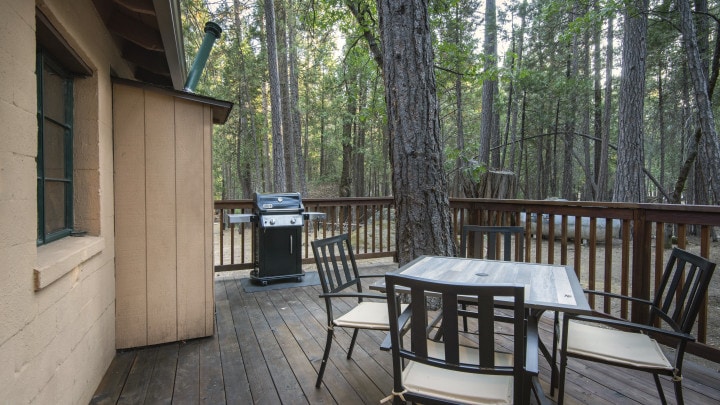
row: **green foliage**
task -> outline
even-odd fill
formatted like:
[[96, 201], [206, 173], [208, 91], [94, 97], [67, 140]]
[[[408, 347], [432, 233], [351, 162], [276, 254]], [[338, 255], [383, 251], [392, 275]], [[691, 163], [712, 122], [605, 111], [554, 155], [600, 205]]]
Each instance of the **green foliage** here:
[[[498, 3], [498, 67], [486, 71], [486, 56], [482, 54], [484, 1], [441, 0], [429, 2], [430, 24], [433, 34], [435, 75], [447, 174], [451, 181], [462, 178], [477, 181], [488, 168], [474, 163], [479, 147], [482, 84], [487, 80], [497, 80], [497, 149], [506, 157], [499, 169], [516, 171], [522, 197], [541, 198], [559, 193], [566, 126], [574, 122], [573, 164], [575, 193], [585, 195], [586, 185], [594, 181], [594, 156], [599, 147], [593, 127], [594, 114], [610, 102], [610, 146], [617, 144], [617, 90], [620, 71], [623, 12], [630, 3], [624, 0], [513, 0]], [[390, 190], [388, 138], [385, 132], [385, 104], [382, 74], [368, 46], [367, 37], [380, 38], [375, 0], [274, 0], [284, 6], [288, 18], [295, 22], [296, 72], [299, 84], [299, 103], [303, 151], [306, 161], [304, 176], [312, 186], [323, 187], [338, 182], [342, 165], [343, 123], [351, 123], [350, 141], [353, 148], [353, 178], [362, 178], [368, 196]], [[217, 41], [196, 92], [236, 103], [227, 124], [214, 128], [213, 149], [213, 176], [217, 196], [243, 198], [241, 184], [250, 183], [253, 189], [264, 189], [273, 150], [267, 145], [270, 132], [263, 2], [241, 0], [233, 1], [181, 0], [188, 67], [192, 62], [203, 35], [203, 24], [212, 18], [224, 28], [222, 38]], [[676, 28], [673, 2], [652, 2], [647, 40], [646, 111], [646, 168], [667, 187], [674, 183], [688, 136], [694, 131], [693, 103], [685, 66], [684, 48]], [[613, 99], [604, 99], [606, 35], [610, 20], [614, 21]], [[592, 41], [596, 32], [600, 37], [599, 58], [601, 101], [595, 105], [595, 46]], [[608, 158], [610, 176], [615, 172], [616, 152], [611, 147]], [[363, 15], [362, 27], [348, 7], [350, 3]], [[710, 23], [710, 41], [718, 35], [715, 23]], [[347, 111], [348, 101], [358, 102], [355, 111]], [[568, 74], [572, 62], [578, 66], [575, 74]]]

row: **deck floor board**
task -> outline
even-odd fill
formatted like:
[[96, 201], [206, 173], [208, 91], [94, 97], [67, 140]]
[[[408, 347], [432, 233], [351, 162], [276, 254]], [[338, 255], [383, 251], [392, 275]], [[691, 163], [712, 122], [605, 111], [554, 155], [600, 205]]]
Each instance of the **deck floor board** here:
[[[244, 292], [240, 282], [244, 272], [229, 272], [216, 275], [215, 287], [216, 327], [214, 336], [118, 352], [92, 399], [91, 404], [123, 404], [127, 403], [172, 404], [376, 404], [392, 391], [392, 368], [390, 354], [378, 349], [386, 333], [377, 331], [361, 331], [351, 360], [345, 359], [352, 334], [342, 328], [337, 328], [322, 387], [318, 389], [314, 387], [326, 340], [326, 319], [324, 302], [318, 297], [321, 291], [320, 286], [313, 286], [248, 293]], [[566, 404], [643, 404], [659, 402], [653, 380], [649, 374], [570, 359], [567, 380]], [[686, 404], [720, 403], [720, 372], [685, 360], [684, 389]], [[380, 273], [397, 268], [392, 262], [380, 263], [359, 261], [359, 266], [364, 273]], [[540, 365], [540, 381], [547, 395], [549, 389], [550, 365], [541, 356]], [[553, 318], [548, 314], [542, 318], [540, 328], [541, 340], [550, 342]], [[670, 404], [675, 403], [671, 380], [661, 377]], [[336, 309], [340, 314], [353, 304], [347, 300], [336, 304]]]

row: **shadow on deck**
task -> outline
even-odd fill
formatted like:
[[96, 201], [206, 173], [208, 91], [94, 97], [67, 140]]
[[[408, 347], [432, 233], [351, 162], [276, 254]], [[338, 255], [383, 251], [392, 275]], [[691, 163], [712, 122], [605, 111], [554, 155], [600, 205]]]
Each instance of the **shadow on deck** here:
[[[92, 404], [315, 404], [319, 403], [356, 404], [376, 404], [392, 391], [391, 355], [378, 349], [385, 336], [383, 332], [361, 331], [352, 361], [345, 358], [350, 336], [345, 330], [338, 329], [322, 387], [318, 390], [314, 386], [326, 336], [324, 303], [317, 297], [321, 290], [320, 285], [249, 293], [244, 292], [240, 281], [248, 272], [217, 273], [215, 284], [216, 314], [216, 334], [211, 337], [118, 352], [93, 397]], [[572, 404], [638, 404], [659, 403], [652, 376], [647, 374], [570, 359], [565, 403]], [[686, 361], [684, 373], [685, 401], [689, 404], [720, 403], [720, 372]], [[358, 261], [362, 273], [379, 273], [395, 269], [397, 265], [386, 259]], [[548, 394], [550, 370], [547, 362], [541, 357], [540, 381]], [[543, 317], [541, 338], [548, 343], [551, 339], [551, 317]], [[663, 382], [671, 400], [673, 396], [671, 383], [666, 377]], [[315, 267], [306, 266], [309, 272]]]

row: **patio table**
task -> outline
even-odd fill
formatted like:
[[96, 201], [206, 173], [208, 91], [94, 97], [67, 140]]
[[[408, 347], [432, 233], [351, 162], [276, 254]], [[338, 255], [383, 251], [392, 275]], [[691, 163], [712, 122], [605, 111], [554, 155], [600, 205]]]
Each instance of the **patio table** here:
[[[591, 314], [591, 310], [579, 281], [572, 267], [559, 265], [535, 263], [437, 256], [421, 256], [399, 268], [396, 272], [422, 278], [459, 283], [484, 284], [520, 284], [525, 286], [525, 306], [530, 309], [528, 321], [536, 325], [544, 311], [557, 311], [575, 314]], [[539, 338], [538, 346], [553, 370], [551, 385], [555, 380], [554, 376], [557, 372], [554, 357]], [[383, 278], [369, 286], [370, 290], [385, 291], [385, 283]], [[557, 333], [553, 333], [553, 352], [556, 347]]]

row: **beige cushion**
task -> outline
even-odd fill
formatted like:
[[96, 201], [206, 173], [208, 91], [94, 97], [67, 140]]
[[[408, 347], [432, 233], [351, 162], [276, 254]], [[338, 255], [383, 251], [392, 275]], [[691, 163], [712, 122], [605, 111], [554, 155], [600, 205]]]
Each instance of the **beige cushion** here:
[[568, 336], [568, 352], [604, 361], [641, 368], [649, 368], [672, 369], [671, 365], [663, 353], [657, 342], [644, 334], [629, 332], [594, 326], [577, 322], [570, 322]]
[[[463, 404], [513, 404], [513, 380], [511, 376], [502, 376], [459, 372], [430, 366], [420, 363], [409, 361], [403, 372], [402, 376], [405, 389], [411, 392], [417, 392]], [[470, 363], [478, 363], [478, 350], [461, 346], [460, 356], [461, 362]], [[444, 358], [444, 350], [443, 345], [439, 343], [429, 342], [428, 350], [430, 357]], [[496, 353], [496, 364], [512, 367], [513, 363], [513, 355], [508, 353]]]
[[[383, 302], [363, 302], [345, 314], [340, 317], [335, 319], [333, 323], [337, 326], [368, 329], [389, 330], [389, 319], [387, 303]], [[408, 305], [402, 305], [401, 311], [405, 309]]]

